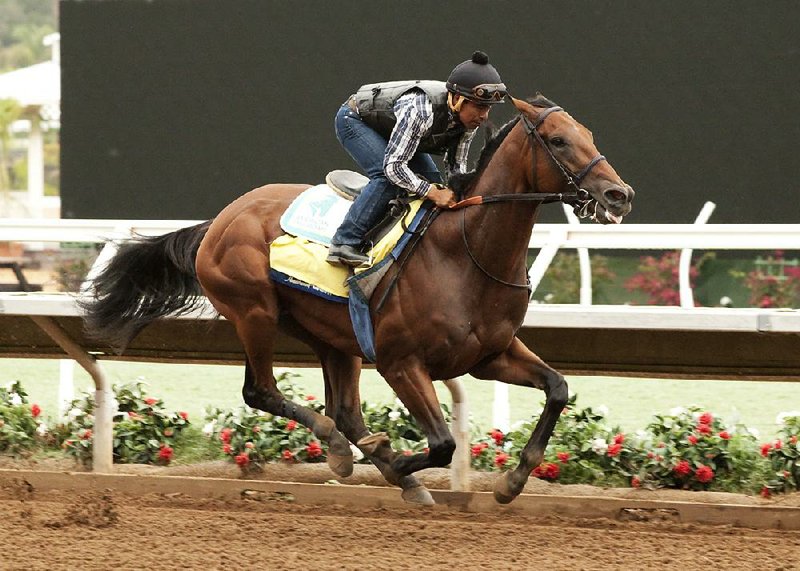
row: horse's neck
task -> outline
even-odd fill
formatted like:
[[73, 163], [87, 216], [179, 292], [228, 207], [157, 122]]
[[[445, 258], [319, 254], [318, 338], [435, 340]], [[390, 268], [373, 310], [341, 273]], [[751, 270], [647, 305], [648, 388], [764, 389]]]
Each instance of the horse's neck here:
[[[536, 213], [536, 204], [532, 202], [512, 201], [469, 207], [466, 214], [467, 234], [472, 252], [479, 260], [487, 260], [487, 266], [498, 272], [512, 272], [518, 269], [527, 257], [528, 244]], [[524, 159], [527, 142], [523, 134], [513, 131], [501, 145], [468, 194], [474, 196], [492, 196], [504, 194], [521, 194], [531, 190], [528, 186], [528, 174], [532, 164]], [[514, 276], [506, 274], [513, 282]]]

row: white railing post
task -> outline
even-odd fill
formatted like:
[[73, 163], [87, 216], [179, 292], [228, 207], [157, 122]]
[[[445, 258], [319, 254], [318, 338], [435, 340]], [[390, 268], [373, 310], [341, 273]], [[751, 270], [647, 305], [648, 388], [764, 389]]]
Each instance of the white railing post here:
[[466, 393], [461, 382], [457, 379], [448, 379], [443, 382], [451, 392], [453, 404], [451, 430], [456, 443], [456, 448], [451, 463], [451, 491], [469, 491], [470, 451], [470, 438], [468, 418], [468, 409]]
[[[679, 260], [679, 285], [680, 305], [684, 308], [690, 308], [694, 307], [693, 292], [691, 286], [690, 274], [691, 270], [691, 261], [693, 249], [688, 248], [684, 248], [681, 252]], [[708, 221], [716, 206], [713, 202], [707, 201], [704, 205], [693, 224], [697, 225], [703, 225]]]
[[[580, 272], [580, 294], [579, 301], [580, 305], [592, 305], [592, 281], [590, 257], [588, 248], [577, 248]], [[580, 220], [574, 213], [572, 207], [566, 204], [562, 204], [563, 210], [570, 225], [580, 225]]]
[[567, 239], [567, 234], [566, 230], [558, 228], [550, 231], [545, 243], [540, 250], [533, 262], [529, 270], [529, 278], [531, 290], [530, 295], [532, 296], [543, 278], [545, 273], [559, 249]]

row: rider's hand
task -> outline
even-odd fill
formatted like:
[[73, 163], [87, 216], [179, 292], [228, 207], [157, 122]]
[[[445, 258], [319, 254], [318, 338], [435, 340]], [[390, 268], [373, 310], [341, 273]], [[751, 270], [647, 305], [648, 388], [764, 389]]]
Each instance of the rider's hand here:
[[446, 187], [433, 184], [431, 184], [428, 192], [426, 198], [434, 202], [439, 208], [449, 208], [456, 203], [454, 192], [450, 189]]

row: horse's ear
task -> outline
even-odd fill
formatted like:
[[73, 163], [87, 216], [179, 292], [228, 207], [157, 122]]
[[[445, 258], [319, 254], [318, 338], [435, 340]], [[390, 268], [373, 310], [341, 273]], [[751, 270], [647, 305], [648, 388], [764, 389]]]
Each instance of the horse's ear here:
[[526, 102], [517, 98], [511, 97], [512, 102], [515, 107], [522, 113], [535, 116], [536, 112], [533, 106]]

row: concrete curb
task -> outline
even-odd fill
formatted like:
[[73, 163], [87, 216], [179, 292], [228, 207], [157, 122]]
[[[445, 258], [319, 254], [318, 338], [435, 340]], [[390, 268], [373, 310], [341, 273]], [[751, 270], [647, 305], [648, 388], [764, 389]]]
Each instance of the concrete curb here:
[[398, 489], [363, 485], [315, 484], [222, 478], [106, 474], [17, 470], [0, 470], [0, 483], [24, 480], [36, 490], [45, 491], [57, 490], [80, 491], [111, 489], [134, 495], [157, 494], [180, 494], [194, 498], [235, 499], [250, 499], [256, 501], [289, 501], [301, 504], [334, 504], [365, 508], [431, 509], [444, 511], [590, 519], [603, 518], [621, 521], [664, 521], [710, 525], [725, 525], [758, 529], [800, 530], [800, 507], [763, 506], [644, 500], [587, 496], [558, 496], [523, 494], [509, 505], [498, 505], [490, 492], [454, 492], [442, 490], [430, 490], [437, 504], [431, 508], [414, 508], [402, 500]]

